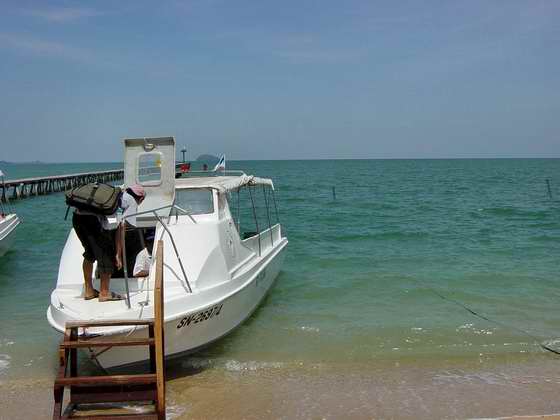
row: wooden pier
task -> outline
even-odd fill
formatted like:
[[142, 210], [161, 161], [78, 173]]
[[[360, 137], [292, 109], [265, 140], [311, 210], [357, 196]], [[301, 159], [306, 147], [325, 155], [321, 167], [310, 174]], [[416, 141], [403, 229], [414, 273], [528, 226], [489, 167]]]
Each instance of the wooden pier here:
[[12, 180], [7, 180], [0, 184], [0, 201], [4, 202], [33, 196], [44, 195], [54, 192], [66, 191], [72, 188], [92, 182], [96, 182], [109, 183], [123, 179], [124, 171], [120, 169], [118, 170], [113, 170], [73, 174], [59, 175], [43, 177], [28, 178]]
[[[57, 192], [66, 191], [79, 186], [92, 182], [109, 183], [124, 179], [124, 169], [111, 170], [73, 174], [69, 174], [9, 180], [0, 183], [0, 202], [7, 202], [11, 200], [15, 200]], [[176, 169], [177, 177], [185, 173], [184, 164], [176, 163]]]

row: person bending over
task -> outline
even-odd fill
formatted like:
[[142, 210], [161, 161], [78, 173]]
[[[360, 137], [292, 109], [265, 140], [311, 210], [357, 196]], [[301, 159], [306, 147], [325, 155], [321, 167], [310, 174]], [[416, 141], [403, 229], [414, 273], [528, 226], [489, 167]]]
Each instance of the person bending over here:
[[[82, 210], [76, 209], [73, 215], [72, 222], [75, 231], [84, 249], [82, 266], [85, 285], [84, 299], [89, 300], [99, 297], [99, 301], [116, 300], [120, 297], [109, 292], [109, 284], [113, 272], [114, 260], [113, 260], [115, 245], [114, 247], [113, 233], [103, 227], [108, 225], [106, 217]], [[93, 265], [96, 260], [100, 279], [100, 291], [95, 290], [92, 283]]]

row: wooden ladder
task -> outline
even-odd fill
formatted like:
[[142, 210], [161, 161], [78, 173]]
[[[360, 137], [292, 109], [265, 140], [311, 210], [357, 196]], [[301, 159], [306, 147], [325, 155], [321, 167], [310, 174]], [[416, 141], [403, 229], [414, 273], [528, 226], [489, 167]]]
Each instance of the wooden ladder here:
[[[54, 400], [53, 419], [136, 419], [154, 419], [161, 420], [165, 419], [164, 325], [163, 280], [163, 243], [160, 239], [157, 244], [156, 263], [156, 276], [154, 290], [154, 319], [141, 320], [75, 321], [66, 323], [64, 337], [59, 347], [59, 371], [54, 383]], [[77, 354], [78, 348], [105, 348], [115, 346], [149, 346], [150, 366], [149, 373], [117, 375], [79, 376], [78, 371]], [[124, 326], [147, 327], [148, 338], [126, 338], [112, 339], [101, 336], [79, 334], [79, 328], [104, 327], [114, 326]], [[114, 403], [127, 403], [133, 402], [143, 410], [130, 411], [121, 407], [115, 407]], [[69, 389], [69, 402], [64, 412], [62, 411], [65, 387]]]

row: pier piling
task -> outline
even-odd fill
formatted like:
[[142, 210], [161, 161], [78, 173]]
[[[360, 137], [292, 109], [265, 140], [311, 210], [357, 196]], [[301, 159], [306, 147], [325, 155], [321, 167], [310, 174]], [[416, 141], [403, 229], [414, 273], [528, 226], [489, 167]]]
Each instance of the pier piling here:
[[550, 181], [549, 179], [546, 179], [547, 188], [548, 190], [549, 198], [552, 199], [552, 194], [551, 190]]

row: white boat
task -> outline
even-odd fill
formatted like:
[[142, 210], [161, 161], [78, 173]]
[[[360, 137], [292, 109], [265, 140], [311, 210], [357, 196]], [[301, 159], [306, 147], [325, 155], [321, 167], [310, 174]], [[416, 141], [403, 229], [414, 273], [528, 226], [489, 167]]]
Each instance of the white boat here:
[[[155, 228], [155, 239], [163, 241], [164, 251], [164, 295], [165, 349], [168, 357], [190, 353], [228, 334], [252, 314], [274, 283], [282, 264], [288, 240], [284, 237], [279, 222], [272, 223], [272, 214], [277, 215], [272, 181], [238, 172], [192, 174], [185, 178], [175, 179], [175, 140], [171, 138], [125, 139], [125, 186], [140, 182], [146, 190], [146, 197], [137, 214], [137, 225], [142, 228]], [[112, 291], [126, 295], [126, 300], [106, 302], [83, 299], [82, 246], [73, 229], [69, 235], [61, 257], [57, 283], [47, 313], [49, 324], [62, 333], [67, 321], [141, 319], [153, 317], [153, 289], [155, 270], [151, 269], [148, 278], [129, 278], [125, 271], [124, 278], [112, 278], [110, 287]], [[103, 367], [108, 368], [148, 360], [148, 353], [140, 348], [112, 347], [90, 355]], [[106, 336], [145, 336], [146, 332], [139, 328], [111, 327], [87, 331]], [[240, 233], [240, 219], [249, 214], [255, 216], [256, 228], [251, 232]], [[247, 211], [242, 212], [239, 198], [245, 194], [251, 199]], [[256, 193], [260, 193], [265, 206], [259, 207], [263, 212], [259, 221], [258, 207], [255, 203]], [[94, 285], [98, 289], [100, 279], [94, 279]]]
[[0, 257], [4, 255], [8, 251], [12, 245], [15, 238], [15, 230], [19, 224], [20, 221], [16, 214], [6, 214], [2, 213], [0, 216]]

